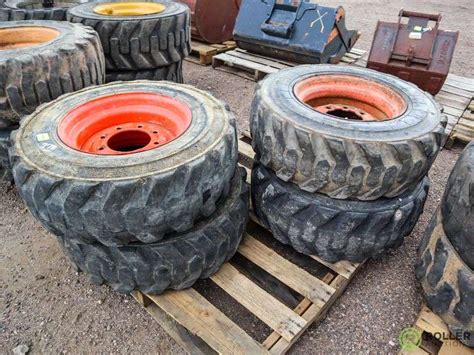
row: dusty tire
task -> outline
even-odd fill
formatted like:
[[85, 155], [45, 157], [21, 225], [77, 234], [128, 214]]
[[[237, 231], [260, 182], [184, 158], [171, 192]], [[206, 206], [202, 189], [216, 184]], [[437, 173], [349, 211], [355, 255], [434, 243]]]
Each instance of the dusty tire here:
[[450, 241], [460, 256], [472, 270], [474, 267], [474, 142], [471, 142], [465, 149], [455, 166], [450, 176], [441, 205], [441, 209], [443, 217], [444, 230]]
[[124, 81], [145, 80], [160, 81], [164, 80], [179, 83], [183, 83], [182, 61], [171, 64], [171, 65], [150, 70], [130, 71], [108, 71], [106, 74], [106, 83], [117, 81]]
[[106, 59], [106, 66], [108, 70], [116, 71], [121, 70], [147, 70], [168, 65], [180, 61], [189, 54], [191, 49], [190, 34], [190, 16], [189, 9], [184, 5], [172, 2], [164, 4], [167, 6], [164, 12], [154, 14], [138, 16], [118, 16], [97, 14], [93, 10], [99, 3], [93, 2], [76, 6], [68, 11], [68, 20], [72, 22], [78, 22], [91, 27], [97, 31], [102, 42]]
[[0, 21], [10, 21], [33, 20], [44, 20], [65, 21], [68, 8], [86, 1], [87, 0], [66, 0], [54, 1], [54, 6], [50, 7], [43, 7], [42, 0], [5, 0], [3, 6], [0, 10]]
[[[319, 192], [338, 199], [356, 198], [360, 200], [374, 200], [383, 196], [391, 198], [416, 187], [426, 175], [437, 155], [445, 136], [446, 117], [440, 113], [441, 108], [432, 98], [413, 85], [390, 75], [363, 68], [348, 66], [316, 65], [303, 65], [270, 75], [258, 85], [252, 107], [250, 126], [256, 158], [275, 172], [280, 179], [297, 184], [302, 189], [309, 192]], [[358, 108], [354, 120], [344, 119], [320, 112], [310, 106], [326, 100], [345, 103], [351, 97], [349, 108]], [[384, 121], [368, 122], [361, 119], [372, 111], [375, 119], [387, 119]], [[342, 115], [345, 104], [336, 104], [342, 109], [334, 109], [334, 114]], [[358, 106], [364, 107], [367, 112], [359, 111]], [[314, 91], [323, 85], [324, 91]], [[385, 115], [378, 107], [384, 107]], [[381, 95], [373, 94], [377, 89]], [[340, 79], [333, 79], [337, 75]]]
[[357, 201], [332, 199], [324, 195], [310, 193], [300, 190], [296, 185], [282, 181], [270, 170], [256, 162], [252, 172], [252, 200], [255, 212], [260, 221], [271, 231], [276, 239], [285, 244], [289, 244], [298, 252], [310, 255], [316, 255], [330, 262], [345, 260], [359, 262], [369, 258], [377, 257], [389, 250], [401, 245], [405, 237], [410, 234], [423, 210], [430, 182], [426, 177], [412, 192], [407, 192], [394, 199], [382, 199], [375, 201]]
[[13, 178], [9, 158], [8, 151], [10, 144], [10, 139], [11, 131], [16, 128], [0, 130], [0, 183], [5, 183], [10, 184], [13, 182]]
[[77, 267], [91, 276], [91, 281], [99, 284], [106, 283], [111, 285], [116, 291], [128, 293], [135, 289], [148, 293], [157, 294], [161, 293], [168, 289], [178, 290], [192, 286], [198, 278], [206, 278], [217, 272], [219, 268], [235, 254], [246, 227], [248, 216], [248, 188], [244, 181], [245, 170], [238, 169], [233, 180], [230, 194], [220, 202], [214, 214], [202, 221], [189, 231], [154, 244], [136, 244], [124, 247], [108, 247], [98, 243], [85, 245], [72, 242], [66, 238], [59, 239], [65, 251]]
[[426, 301], [431, 310], [438, 315], [454, 330], [453, 335], [460, 329], [470, 335], [469, 339], [459, 339], [469, 346], [473, 346], [474, 332], [474, 271], [465, 264], [451, 244], [444, 232], [441, 213], [437, 211], [428, 228], [419, 249], [419, 261], [416, 267], [416, 275], [421, 284]]
[[[228, 193], [230, 181], [235, 171], [238, 157], [235, 119], [229, 108], [209, 94], [189, 86], [165, 82], [136, 81], [113, 83], [76, 92], [43, 106], [32, 115], [25, 118], [20, 128], [12, 137], [11, 161], [16, 185], [32, 214], [53, 234], [83, 243], [100, 242], [105, 245], [116, 246], [137, 242], [152, 243], [161, 240], [165, 234], [187, 231], [198, 220], [214, 213], [218, 200]], [[183, 120], [182, 130], [170, 139], [165, 139], [168, 133], [161, 128], [167, 121], [174, 123]], [[113, 122], [122, 109], [124, 121]], [[135, 141], [137, 137], [147, 138], [146, 145]], [[158, 124], [150, 128], [146, 125], [156, 119]], [[107, 125], [107, 131], [102, 130], [103, 125]], [[144, 122], [140, 120], [148, 113]], [[148, 132], [156, 128], [158, 132]]]
[[[79, 90], [92, 85], [103, 84], [105, 76], [104, 58], [100, 41], [96, 33], [90, 28], [81, 25], [64, 22], [48, 21], [21, 21], [17, 22], [0, 22], [0, 28], [5, 36], [11, 36], [12, 31], [20, 31], [22, 34], [9, 38], [15, 41], [14, 45], [18, 46], [29, 41], [38, 40], [39, 44], [10, 49], [3, 49], [0, 58], [0, 129], [17, 124], [22, 116], [32, 113], [39, 105], [53, 100], [66, 93]], [[31, 39], [31, 35], [41, 34], [41, 39]]]

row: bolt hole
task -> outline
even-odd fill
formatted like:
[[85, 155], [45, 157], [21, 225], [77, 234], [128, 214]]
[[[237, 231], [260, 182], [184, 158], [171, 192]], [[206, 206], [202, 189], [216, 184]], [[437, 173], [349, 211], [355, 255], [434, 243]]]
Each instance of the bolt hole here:
[[157, 134], [159, 132], [157, 131], [153, 131], [154, 134]]
[[143, 128], [143, 125], [138, 125], [138, 128]]
[[100, 147], [99, 150], [101, 151], [105, 149], [104, 147]]
[[158, 145], [160, 143], [158, 142], [154, 142], [155, 145]]
[[104, 135], [103, 135], [99, 138], [104, 139], [107, 137]]
[[115, 128], [118, 130], [119, 130], [123, 129], [120, 127]]

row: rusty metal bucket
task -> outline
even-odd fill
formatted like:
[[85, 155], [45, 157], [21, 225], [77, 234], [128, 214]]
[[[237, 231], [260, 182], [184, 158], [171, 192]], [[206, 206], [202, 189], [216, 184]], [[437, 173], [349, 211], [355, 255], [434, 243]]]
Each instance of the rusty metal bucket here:
[[368, 61], [367, 67], [381, 72], [388, 73], [415, 84], [422, 89], [434, 95], [440, 91], [448, 74], [459, 32], [446, 31], [438, 29], [441, 19], [441, 15], [428, 14], [406, 11], [402, 9], [399, 14], [399, 23], [378, 22]]
[[209, 43], [221, 43], [232, 39], [232, 35], [241, 0], [174, 0], [187, 5], [190, 7], [192, 15], [192, 38]]

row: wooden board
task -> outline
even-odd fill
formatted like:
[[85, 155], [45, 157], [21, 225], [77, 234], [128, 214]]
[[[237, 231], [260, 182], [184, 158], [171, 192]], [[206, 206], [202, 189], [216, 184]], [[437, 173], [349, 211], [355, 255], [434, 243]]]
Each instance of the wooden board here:
[[[213, 68], [234, 74], [257, 81], [269, 74], [274, 73], [282, 69], [299, 65], [296, 63], [256, 54], [240, 49], [236, 49], [231, 51], [214, 56], [212, 60]], [[354, 48], [341, 59], [341, 64], [353, 64], [365, 54], [365, 51]]]
[[[170, 291], [158, 296], [134, 292], [133, 296], [165, 330], [173, 338], [188, 352], [194, 354], [224, 353], [229, 354], [285, 354], [301, 336], [309, 326], [322, 320], [330, 307], [343, 292], [362, 264], [343, 262], [332, 264], [319, 259], [300, 254], [275, 240], [267, 230], [260, 226], [257, 219], [251, 213], [252, 217], [236, 256], [207, 281], [210, 287], [218, 287], [231, 301], [220, 302], [206, 297], [198, 291], [199, 287], [195, 287], [181, 291]], [[262, 323], [269, 330], [259, 341], [250, 335], [252, 329], [245, 329], [253, 321], [247, 321], [244, 315]], [[239, 143], [240, 162], [246, 161], [246, 165], [253, 160], [253, 153], [248, 138], [242, 137]], [[233, 309], [239, 307], [246, 311], [239, 323], [232, 319]]]
[[461, 116], [454, 127], [450, 136], [448, 140], [447, 145], [449, 146], [453, 145], [455, 141], [459, 141], [463, 143], [468, 143], [474, 140], [474, 101], [472, 98], [470, 103]]
[[235, 41], [227, 41], [221, 44], [209, 44], [193, 40], [192, 39], [191, 47], [191, 51], [190, 56], [186, 57], [185, 60], [198, 64], [202, 65], [207, 66], [212, 64], [212, 60], [214, 56], [236, 48], [236, 44]]
[[419, 330], [422, 335], [422, 342], [419, 349], [411, 351], [401, 351], [400, 354], [407, 355], [419, 354], [438, 355], [454, 354], [459, 355], [474, 355], [474, 349], [471, 349], [465, 346], [451, 336], [447, 326], [442, 319], [432, 312], [427, 306], [423, 305], [416, 321], [413, 327]]

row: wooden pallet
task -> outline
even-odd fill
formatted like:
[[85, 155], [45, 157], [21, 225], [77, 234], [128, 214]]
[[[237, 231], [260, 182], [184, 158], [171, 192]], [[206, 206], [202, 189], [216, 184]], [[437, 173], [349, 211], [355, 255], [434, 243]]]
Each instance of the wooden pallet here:
[[417, 329], [422, 333], [422, 343], [418, 349], [411, 351], [402, 351], [401, 354], [408, 355], [434, 355], [438, 354], [443, 355], [453, 354], [460, 355], [474, 355], [474, 350], [467, 347], [458, 341], [450, 338], [450, 333], [447, 326], [442, 319], [432, 312], [429, 308], [424, 305], [418, 316], [418, 318], [414, 326]]
[[[332, 264], [315, 257], [305, 256], [278, 242], [253, 217], [249, 224], [243, 240], [235, 257], [223, 266], [220, 271], [207, 280], [201, 280], [192, 288], [180, 291], [170, 291], [158, 296], [134, 292], [133, 296], [169, 334], [179, 344], [191, 354], [228, 353], [238, 353], [259, 354], [264, 353], [285, 354], [310, 325], [321, 321], [330, 307], [343, 292], [361, 265], [344, 261]], [[247, 137], [242, 137], [239, 143], [240, 162], [249, 172], [253, 158], [253, 152]]]
[[186, 57], [185, 60], [198, 64], [202, 65], [207, 66], [212, 64], [213, 57], [219, 54], [236, 48], [236, 44], [235, 41], [227, 41], [220, 44], [209, 44], [193, 40], [192, 39], [191, 48], [192, 46], [190, 56]]
[[459, 141], [463, 143], [468, 143], [474, 140], [474, 99], [470, 103], [458, 121], [453, 130], [449, 138], [447, 143], [448, 147], [453, 145], [455, 141]]
[[[212, 64], [215, 69], [227, 72], [253, 80], [258, 81], [264, 78], [266, 75], [277, 72], [282, 69], [298, 65], [297, 63], [273, 58], [252, 53], [242, 49], [236, 49], [231, 51], [214, 56], [212, 60]], [[353, 64], [365, 54], [365, 50], [353, 49], [343, 57], [341, 61], [342, 64]]]

